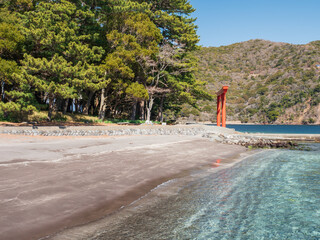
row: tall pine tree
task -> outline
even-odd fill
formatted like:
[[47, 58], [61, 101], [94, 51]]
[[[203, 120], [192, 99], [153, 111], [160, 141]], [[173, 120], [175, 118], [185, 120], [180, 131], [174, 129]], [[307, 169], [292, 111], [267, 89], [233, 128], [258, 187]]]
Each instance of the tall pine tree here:
[[48, 103], [48, 120], [50, 121], [52, 117], [52, 113], [57, 107], [59, 101], [83, 97], [84, 93], [89, 92], [89, 96], [93, 92], [105, 87], [109, 81], [98, 66], [104, 53], [103, 47], [91, 45], [96, 36], [87, 31], [87, 23], [96, 24], [95, 15], [87, 8], [77, 8], [75, 4], [63, 0], [58, 3], [54, 2], [41, 2], [35, 7], [35, 11], [30, 11], [25, 14], [24, 25], [24, 32], [27, 42], [28, 49], [22, 62], [22, 69], [20, 74], [16, 74], [16, 77], [19, 81], [29, 85], [40, 96], [43, 103]]

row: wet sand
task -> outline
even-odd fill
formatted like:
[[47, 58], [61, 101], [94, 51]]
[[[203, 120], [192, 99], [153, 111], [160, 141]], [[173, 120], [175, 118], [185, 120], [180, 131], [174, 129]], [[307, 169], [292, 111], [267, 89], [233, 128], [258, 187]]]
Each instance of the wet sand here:
[[0, 223], [0, 239], [37, 239], [60, 232], [64, 229], [90, 222], [103, 217], [134, 201], [165, 181], [172, 179], [193, 169], [213, 166], [217, 160], [227, 161], [246, 151], [244, 147], [216, 143], [197, 136], [133, 136], [111, 137], [37, 137], [0, 135], [0, 210], [1, 214]]

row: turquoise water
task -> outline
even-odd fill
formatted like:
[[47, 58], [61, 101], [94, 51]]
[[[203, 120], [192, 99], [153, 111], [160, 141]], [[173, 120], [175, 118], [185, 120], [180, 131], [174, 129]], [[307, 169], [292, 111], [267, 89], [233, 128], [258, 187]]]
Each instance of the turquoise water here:
[[176, 194], [165, 199], [152, 206], [138, 208], [131, 210], [129, 216], [110, 230], [106, 225], [106, 230], [94, 239], [215, 239], [219, 240], [226, 239], [230, 240], [237, 239], [274, 239], [311, 240], [320, 239], [320, 145], [310, 145], [313, 151], [268, 150], [249, 157], [229, 168], [225, 168], [218, 171], [208, 170], [206, 174], [190, 182], [178, 190]]
[[227, 125], [228, 128], [232, 128], [239, 132], [260, 133], [271, 133], [292, 134], [320, 134], [320, 125], [239, 125], [233, 124], [235, 125]]

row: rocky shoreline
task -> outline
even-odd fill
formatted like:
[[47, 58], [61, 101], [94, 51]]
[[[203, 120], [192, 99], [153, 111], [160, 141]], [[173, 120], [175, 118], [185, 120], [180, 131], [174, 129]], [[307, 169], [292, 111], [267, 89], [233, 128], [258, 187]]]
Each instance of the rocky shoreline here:
[[271, 139], [263, 137], [248, 136], [240, 135], [226, 135], [220, 134], [219, 137], [221, 139], [220, 142], [222, 143], [234, 145], [239, 145], [244, 146], [248, 148], [294, 148], [298, 146], [299, 144], [295, 141], [293, 141], [289, 139]]
[[88, 136], [122, 136], [145, 135], [171, 135], [194, 136], [198, 135], [220, 143], [244, 146], [248, 148], [294, 148], [298, 146], [298, 142], [310, 141], [313, 142], [320, 142], [320, 136], [316, 135], [312, 137], [307, 138], [303, 135], [295, 138], [289, 137], [281, 137], [281, 135], [266, 136], [260, 135], [243, 133], [237, 132], [233, 129], [223, 128], [214, 126], [200, 125], [182, 125], [168, 126], [150, 125], [128, 126], [120, 126], [114, 125], [112, 126], [81, 126], [63, 127], [59, 126], [41, 127], [34, 129], [31, 127], [0, 127], [0, 134], [35, 136], [51, 136], [58, 137], [67, 136], [71, 137]]

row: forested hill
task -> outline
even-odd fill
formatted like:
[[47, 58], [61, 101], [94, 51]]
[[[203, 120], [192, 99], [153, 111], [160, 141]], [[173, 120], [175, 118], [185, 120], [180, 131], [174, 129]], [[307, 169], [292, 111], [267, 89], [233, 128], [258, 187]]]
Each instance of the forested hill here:
[[295, 45], [284, 43], [279, 43], [262, 40], [252, 40], [221, 47], [204, 47], [196, 53], [200, 61], [197, 75], [198, 79], [203, 80], [207, 83], [207, 88], [213, 93], [223, 85], [229, 85], [228, 100], [228, 120], [239, 120], [247, 122], [304, 123], [320, 123], [320, 41], [315, 41], [305, 45]]

